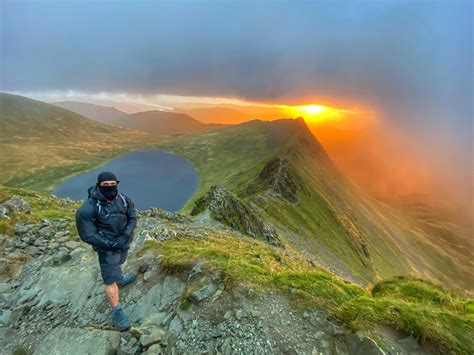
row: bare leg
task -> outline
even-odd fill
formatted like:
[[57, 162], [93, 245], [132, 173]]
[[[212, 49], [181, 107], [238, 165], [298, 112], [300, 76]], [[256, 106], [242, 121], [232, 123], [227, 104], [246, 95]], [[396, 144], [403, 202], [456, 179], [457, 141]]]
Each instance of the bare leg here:
[[106, 297], [110, 305], [113, 307], [117, 305], [119, 301], [119, 290], [117, 284], [114, 282], [113, 284], [105, 286], [105, 291]]

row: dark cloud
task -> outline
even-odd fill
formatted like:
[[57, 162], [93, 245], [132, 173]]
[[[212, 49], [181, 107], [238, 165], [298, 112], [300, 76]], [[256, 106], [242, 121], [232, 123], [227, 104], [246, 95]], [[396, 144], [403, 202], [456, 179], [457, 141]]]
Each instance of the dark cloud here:
[[7, 0], [2, 3], [1, 14], [2, 63], [1, 89], [5, 91], [58, 90], [108, 91], [150, 94], [155, 93], [238, 97], [256, 100], [296, 103], [300, 97], [336, 97], [363, 104], [375, 109], [390, 120], [421, 129], [435, 129], [461, 136], [461, 141], [469, 142], [472, 113], [472, 5], [470, 1], [239, 1], [178, 1], [172, 2], [100, 1], [28, 2]]

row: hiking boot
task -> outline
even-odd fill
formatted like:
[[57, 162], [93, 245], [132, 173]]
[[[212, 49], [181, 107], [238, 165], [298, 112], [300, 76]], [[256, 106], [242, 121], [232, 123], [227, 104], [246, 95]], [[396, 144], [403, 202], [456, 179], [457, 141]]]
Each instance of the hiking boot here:
[[119, 310], [112, 310], [112, 325], [116, 328], [121, 331], [125, 331], [130, 329], [131, 327], [131, 322], [129, 321], [122, 308], [117, 309]]
[[137, 276], [135, 275], [129, 274], [131, 275], [122, 275], [122, 278], [116, 282], [118, 287], [122, 287], [136, 280]]

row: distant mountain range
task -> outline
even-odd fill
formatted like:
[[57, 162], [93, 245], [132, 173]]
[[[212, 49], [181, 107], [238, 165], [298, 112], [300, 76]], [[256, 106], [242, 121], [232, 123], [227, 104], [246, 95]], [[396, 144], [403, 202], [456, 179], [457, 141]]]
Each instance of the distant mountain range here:
[[131, 114], [117, 118], [113, 123], [119, 126], [125, 127], [155, 134], [186, 134], [200, 132], [214, 129], [224, 127], [224, 124], [205, 124], [186, 114], [165, 111], [153, 110]]
[[224, 126], [223, 124], [206, 124], [184, 113], [156, 110], [144, 111], [130, 114], [120, 111], [113, 107], [74, 101], [57, 102], [55, 105], [62, 107], [100, 122], [155, 134], [186, 134], [210, 130]]
[[123, 130], [114, 126], [102, 124], [87, 117], [57, 106], [20, 96], [2, 93], [0, 93], [0, 138], [5, 139], [9, 139], [15, 136], [20, 137], [57, 137], [76, 137], [89, 136], [97, 132], [112, 133]]
[[54, 102], [54, 105], [62, 107], [73, 112], [75, 112], [95, 120], [101, 122], [109, 124], [115, 124], [115, 120], [120, 117], [127, 115], [127, 113], [116, 109], [115, 107], [109, 106], [104, 106], [95, 104], [73, 101]]

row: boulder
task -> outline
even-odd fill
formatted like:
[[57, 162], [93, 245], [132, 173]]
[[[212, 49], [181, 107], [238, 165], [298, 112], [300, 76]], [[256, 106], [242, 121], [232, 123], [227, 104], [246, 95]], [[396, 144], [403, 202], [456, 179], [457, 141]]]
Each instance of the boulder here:
[[31, 207], [28, 202], [19, 196], [15, 195], [14, 195], [8, 200], [1, 204], [5, 208], [10, 212], [23, 213], [30, 213], [31, 211]]
[[210, 297], [217, 291], [217, 286], [211, 283], [197, 290], [190, 293], [188, 297], [190, 301], [197, 304]]

